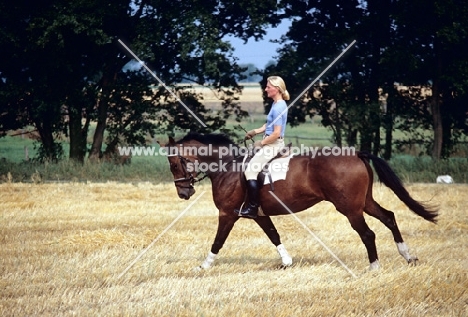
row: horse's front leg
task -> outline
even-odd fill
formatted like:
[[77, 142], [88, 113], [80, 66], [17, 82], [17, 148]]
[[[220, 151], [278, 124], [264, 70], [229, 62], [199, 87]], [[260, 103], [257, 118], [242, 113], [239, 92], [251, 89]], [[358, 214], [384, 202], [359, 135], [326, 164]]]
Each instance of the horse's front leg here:
[[236, 221], [240, 218], [233, 213], [227, 213], [220, 212], [218, 223], [218, 227], [216, 236], [213, 244], [212, 245], [211, 250], [208, 255], [204, 261], [200, 266], [201, 269], [207, 269], [211, 267], [218, 253], [223, 246]]
[[292, 259], [284, 246], [281, 242], [280, 237], [270, 217], [266, 216], [261, 216], [254, 219], [258, 225], [259, 225], [269, 238], [271, 242], [275, 245], [279, 254], [281, 258], [283, 267], [287, 267], [292, 265]]

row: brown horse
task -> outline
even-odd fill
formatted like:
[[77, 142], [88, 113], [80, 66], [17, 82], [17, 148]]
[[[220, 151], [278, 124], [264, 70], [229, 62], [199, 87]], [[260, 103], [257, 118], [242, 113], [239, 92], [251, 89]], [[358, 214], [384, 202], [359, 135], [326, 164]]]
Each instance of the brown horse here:
[[[260, 226], [277, 248], [284, 266], [292, 265], [292, 259], [280, 241], [280, 237], [269, 216], [285, 215], [302, 211], [322, 201], [329, 201], [348, 219], [352, 227], [359, 235], [367, 250], [371, 270], [379, 268], [379, 264], [374, 233], [366, 224], [363, 212], [380, 220], [392, 233], [399, 252], [408, 263], [416, 264], [417, 258], [411, 255], [400, 233], [393, 213], [380, 206], [372, 197], [373, 172], [368, 161], [372, 161], [379, 180], [392, 190], [413, 212], [431, 222], [436, 222], [437, 211], [432, 210], [412, 198], [396, 175], [384, 160], [367, 153], [359, 152], [353, 155], [325, 156], [298, 155], [291, 157], [286, 179], [274, 183], [274, 194], [282, 203], [268, 193], [270, 185], [263, 186], [260, 193], [261, 208], [266, 216], [257, 217], [254, 221]], [[217, 232], [209, 254], [200, 268], [209, 268], [223, 245], [235, 223], [239, 218], [233, 211], [244, 203], [246, 189], [243, 172], [238, 168], [242, 158], [243, 150], [222, 134], [205, 134], [190, 133], [176, 143], [171, 137], [165, 146], [178, 195], [183, 199], [188, 199], [196, 192], [193, 186], [199, 173], [202, 170], [212, 182], [212, 193], [215, 205], [219, 210], [219, 220]]]

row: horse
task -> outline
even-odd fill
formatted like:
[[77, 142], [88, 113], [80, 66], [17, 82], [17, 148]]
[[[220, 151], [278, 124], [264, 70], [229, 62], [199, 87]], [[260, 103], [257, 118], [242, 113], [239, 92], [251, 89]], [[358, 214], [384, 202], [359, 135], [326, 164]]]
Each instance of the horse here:
[[[392, 190], [397, 197], [411, 210], [417, 215], [428, 221], [436, 223], [437, 210], [413, 199], [391, 167], [383, 159], [366, 152], [356, 151], [350, 155], [314, 155], [301, 153], [291, 156], [286, 178], [275, 182], [274, 193], [276, 198], [269, 194], [270, 186], [262, 186], [260, 193], [260, 205], [264, 215], [253, 219], [261, 228], [276, 247], [281, 259], [283, 268], [292, 265], [292, 259], [283, 244], [270, 216], [286, 215], [303, 211], [322, 201], [331, 202], [339, 212], [347, 218], [351, 226], [359, 235], [367, 251], [371, 271], [380, 268], [375, 239], [375, 234], [365, 222], [364, 212], [380, 221], [391, 231], [399, 253], [409, 264], [416, 264], [418, 258], [409, 254], [409, 249], [402, 237], [393, 212], [382, 207], [374, 200], [372, 191], [374, 178], [371, 162], [380, 181]], [[194, 184], [198, 181], [197, 177], [203, 172], [211, 181], [213, 202], [219, 211], [217, 231], [210, 251], [199, 268], [204, 269], [210, 268], [236, 222], [240, 217], [233, 211], [242, 205], [245, 199], [246, 183], [242, 168], [237, 168], [242, 161], [243, 147], [236, 145], [230, 138], [223, 134], [204, 134], [191, 132], [176, 142], [171, 136], [167, 144], [161, 145], [167, 152], [170, 168], [179, 198], [187, 200], [195, 193]]]

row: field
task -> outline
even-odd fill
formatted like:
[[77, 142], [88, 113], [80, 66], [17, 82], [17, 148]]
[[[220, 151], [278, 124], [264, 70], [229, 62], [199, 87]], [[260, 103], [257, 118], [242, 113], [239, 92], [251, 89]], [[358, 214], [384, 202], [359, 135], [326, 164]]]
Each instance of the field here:
[[[30, 184], [6, 182], [0, 185], [0, 289], [0, 316], [423, 316], [468, 316], [468, 185], [411, 184], [407, 188], [414, 198], [440, 204], [440, 220], [436, 226], [414, 215], [387, 189], [375, 184], [375, 198], [386, 208], [394, 211], [401, 231], [410, 249], [420, 260], [418, 266], [408, 266], [398, 253], [389, 231], [380, 222], [368, 217], [368, 223], [377, 235], [377, 244], [382, 270], [369, 272], [365, 248], [346, 220], [328, 203], [321, 203], [297, 215], [350, 269], [357, 277], [350, 275], [291, 215], [273, 218], [284, 244], [296, 263], [288, 269], [279, 269], [280, 260], [274, 247], [252, 220], [242, 219], [238, 221], [212, 268], [201, 272], [193, 270], [204, 260], [214, 238], [217, 222], [217, 211], [212, 201], [210, 187], [206, 184], [200, 185], [191, 201], [178, 200], [173, 184], [131, 183], [92, 183]], [[122, 277], [118, 278], [135, 258], [156, 241]], [[179, 220], [168, 230], [164, 231], [179, 215]], [[186, 209], [200, 195], [200, 199]]]

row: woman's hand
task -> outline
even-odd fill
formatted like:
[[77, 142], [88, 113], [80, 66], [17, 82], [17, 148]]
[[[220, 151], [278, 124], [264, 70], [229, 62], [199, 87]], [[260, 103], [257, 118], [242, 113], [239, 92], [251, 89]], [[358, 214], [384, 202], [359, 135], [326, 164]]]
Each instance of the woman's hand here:
[[250, 140], [251, 139], [257, 135], [257, 133], [255, 129], [248, 131], [246, 134], [244, 139], [246, 140]]
[[254, 143], [254, 147], [255, 149], [259, 149], [263, 147], [262, 140], [259, 140]]

